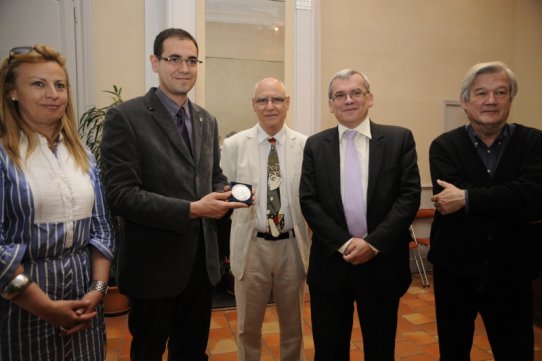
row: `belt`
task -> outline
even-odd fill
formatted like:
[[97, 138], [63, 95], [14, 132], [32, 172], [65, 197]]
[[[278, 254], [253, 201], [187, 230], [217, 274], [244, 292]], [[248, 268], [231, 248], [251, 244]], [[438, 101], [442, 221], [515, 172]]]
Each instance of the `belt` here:
[[269, 241], [275, 241], [280, 240], [289, 239], [291, 234], [291, 238], [295, 238], [295, 234], [293, 230], [290, 231], [281, 233], [277, 236], [273, 236], [271, 233], [257, 232], [257, 236], [258, 238], [262, 238]]

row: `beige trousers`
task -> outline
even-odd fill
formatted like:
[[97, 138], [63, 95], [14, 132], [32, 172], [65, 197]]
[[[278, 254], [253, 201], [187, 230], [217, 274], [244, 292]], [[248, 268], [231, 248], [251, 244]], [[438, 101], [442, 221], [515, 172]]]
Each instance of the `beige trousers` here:
[[262, 326], [269, 297], [272, 293], [279, 319], [280, 335], [280, 353], [282, 361], [296, 361], [305, 360], [303, 349], [303, 299], [306, 276], [303, 267], [296, 242], [293, 238], [275, 241], [270, 241], [254, 237], [249, 251], [245, 274], [241, 280], [235, 279], [235, 293], [237, 308], [238, 334], [238, 361], [260, 361], [262, 338]]

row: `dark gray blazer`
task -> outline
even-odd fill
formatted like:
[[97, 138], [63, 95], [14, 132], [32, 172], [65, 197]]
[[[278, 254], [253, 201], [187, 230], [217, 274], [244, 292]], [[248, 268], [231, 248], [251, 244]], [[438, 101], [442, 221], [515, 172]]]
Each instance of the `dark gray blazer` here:
[[409, 130], [400, 127], [376, 124], [371, 122], [371, 133], [367, 198], [367, 217], [368, 233], [366, 240], [381, 252], [364, 265], [353, 266], [343, 260], [342, 256], [337, 250], [351, 238], [345, 219], [340, 187], [340, 157], [338, 133], [338, 127], [325, 130], [308, 138], [305, 146], [300, 187], [300, 201], [302, 212], [313, 233], [307, 280], [310, 286], [326, 291], [335, 291], [349, 282], [364, 287], [367, 283], [375, 284], [380, 293], [392, 297], [399, 297], [406, 291], [411, 281], [409, 266], [409, 227], [419, 207], [421, 191], [415, 144], [412, 134]]
[[226, 181], [220, 167], [220, 156], [218, 126], [215, 118], [202, 108], [193, 103], [189, 104], [193, 128], [194, 158], [180, 137], [171, 117], [155, 93], [156, 88], [151, 88], [146, 95], [125, 102], [109, 110], [105, 118], [102, 146], [106, 198], [113, 213], [122, 217], [118, 256], [117, 282], [121, 292], [129, 296], [146, 299], [172, 297], [182, 292], [187, 283], [195, 258], [200, 232], [203, 232], [208, 276], [212, 284], [216, 284], [220, 276], [215, 221], [211, 219], [189, 219], [190, 203], [213, 191], [222, 191]]

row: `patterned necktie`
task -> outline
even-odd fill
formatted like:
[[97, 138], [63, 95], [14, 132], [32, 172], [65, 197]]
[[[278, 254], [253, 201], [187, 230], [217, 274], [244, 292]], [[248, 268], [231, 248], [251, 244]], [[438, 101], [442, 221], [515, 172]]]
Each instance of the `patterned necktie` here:
[[280, 213], [281, 209], [280, 191], [281, 175], [278, 155], [276, 149], [276, 138], [269, 138], [268, 140], [271, 145], [271, 147], [268, 158], [267, 171], [267, 212], [268, 226], [271, 234], [276, 237], [281, 233], [284, 225], [284, 215]]
[[192, 156], [193, 156], [192, 151], [192, 149], [190, 139], [186, 125], [186, 121], [187, 117], [184, 107], [180, 107], [176, 115], [177, 115], [177, 122], [176, 126], [179, 133], [183, 139]]
[[364, 237], [367, 232], [366, 215], [366, 207], [363, 195], [363, 188], [361, 176], [361, 167], [354, 139], [358, 132], [350, 129], [343, 134], [346, 139], [344, 167], [343, 196], [343, 203], [345, 216], [350, 234], [354, 237]]

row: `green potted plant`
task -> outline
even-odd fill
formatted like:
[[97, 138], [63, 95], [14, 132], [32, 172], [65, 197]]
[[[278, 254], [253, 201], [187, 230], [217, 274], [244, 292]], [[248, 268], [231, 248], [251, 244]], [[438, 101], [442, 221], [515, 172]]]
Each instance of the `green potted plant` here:
[[78, 128], [80, 136], [84, 139], [86, 145], [92, 152], [100, 169], [102, 168], [101, 154], [100, 149], [104, 119], [107, 112], [111, 107], [115, 106], [123, 101], [121, 96], [122, 88], [113, 85], [113, 90], [104, 90], [105, 93], [111, 94], [111, 103], [102, 107], [98, 107], [94, 106], [83, 113], [79, 121], [79, 128]]
[[[104, 119], [107, 112], [110, 108], [122, 102], [122, 88], [113, 84], [113, 90], [105, 90], [104, 92], [111, 95], [111, 101], [108, 105], [101, 107], [94, 106], [83, 113], [79, 121], [78, 131], [85, 144], [92, 152], [96, 160], [98, 167], [102, 170], [103, 166], [100, 149]], [[128, 298], [120, 293], [116, 285], [116, 256], [112, 262], [110, 271], [109, 282], [109, 290], [104, 299], [104, 311], [106, 316], [112, 316], [124, 314], [129, 310], [129, 305]], [[116, 234], [118, 235], [118, 220], [113, 218], [113, 226]]]

